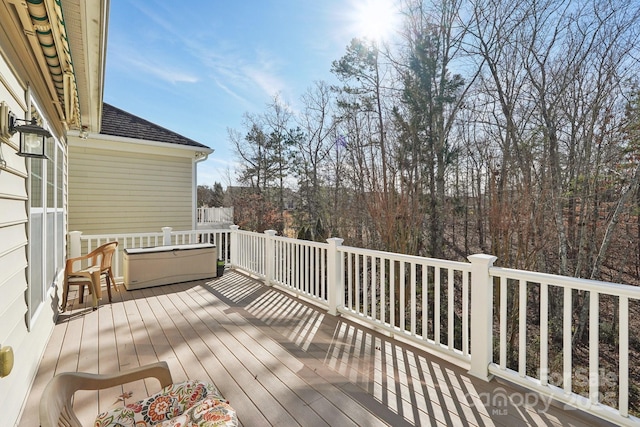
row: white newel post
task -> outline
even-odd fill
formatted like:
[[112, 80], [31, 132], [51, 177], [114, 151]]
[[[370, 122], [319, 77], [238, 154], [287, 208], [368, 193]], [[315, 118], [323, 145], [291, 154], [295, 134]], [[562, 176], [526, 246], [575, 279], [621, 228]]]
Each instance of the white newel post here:
[[265, 250], [264, 256], [265, 274], [264, 284], [271, 287], [274, 273], [275, 265], [275, 242], [273, 237], [278, 233], [274, 230], [267, 230], [263, 232], [266, 235]]
[[237, 231], [241, 228], [237, 225], [231, 225], [230, 228], [231, 231], [230, 236], [230, 258], [229, 262], [232, 268], [237, 266], [238, 258], [238, 235]]
[[168, 246], [172, 244], [171, 239], [171, 237], [172, 227], [162, 227], [163, 237], [163, 244], [164, 246]]
[[338, 314], [337, 308], [344, 306], [344, 293], [343, 284], [340, 279], [341, 265], [341, 257], [338, 251], [338, 246], [341, 246], [345, 239], [337, 238], [330, 238], [326, 240], [329, 244], [327, 252], [327, 294], [329, 309], [329, 314], [334, 315]]
[[497, 257], [483, 254], [468, 255], [468, 260], [472, 263], [471, 272], [471, 346], [470, 352], [471, 360], [469, 374], [486, 381], [490, 381], [488, 367], [492, 360], [492, 345], [493, 287], [489, 271]]
[[81, 256], [81, 239], [82, 231], [73, 231], [69, 233], [69, 258], [73, 258]]

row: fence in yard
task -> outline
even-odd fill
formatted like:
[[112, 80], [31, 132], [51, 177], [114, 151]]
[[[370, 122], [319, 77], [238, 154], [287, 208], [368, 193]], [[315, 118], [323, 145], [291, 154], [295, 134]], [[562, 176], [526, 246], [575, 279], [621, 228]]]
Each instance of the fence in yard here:
[[[83, 236], [78, 232], [70, 233], [70, 255], [74, 256], [112, 240], [120, 241], [115, 269], [119, 276], [122, 251], [126, 248], [208, 242], [216, 244], [223, 259], [232, 267], [255, 276], [270, 286], [275, 286], [304, 298], [333, 314], [341, 315], [451, 360], [467, 369], [471, 375], [487, 380], [494, 376], [516, 383], [533, 392], [621, 425], [635, 425], [640, 422], [640, 370], [629, 364], [631, 355], [640, 355], [638, 331], [629, 327], [630, 320], [640, 314], [640, 287], [495, 267], [495, 257], [482, 254], [468, 256], [469, 262], [456, 262], [343, 246], [343, 239], [333, 238], [324, 243], [285, 238], [270, 230], [264, 233], [246, 232], [232, 225], [230, 230], [204, 230], [177, 232], [165, 227], [162, 232], [106, 236]], [[582, 328], [586, 332], [586, 345], [574, 344], [575, 332]], [[579, 350], [589, 361], [583, 367], [575, 356]]]

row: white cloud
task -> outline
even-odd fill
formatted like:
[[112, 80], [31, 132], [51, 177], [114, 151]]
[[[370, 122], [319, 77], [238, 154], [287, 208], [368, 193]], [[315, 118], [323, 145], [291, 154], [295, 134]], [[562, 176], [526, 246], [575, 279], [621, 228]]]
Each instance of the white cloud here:
[[140, 74], [153, 77], [172, 84], [183, 83], [196, 83], [201, 80], [196, 74], [184, 69], [180, 65], [176, 66], [176, 60], [166, 57], [165, 52], [161, 53], [151, 53], [151, 50], [142, 53], [131, 47], [114, 41], [110, 46], [109, 60], [121, 70], [125, 71], [129, 74], [140, 78]]
[[282, 80], [274, 74], [252, 66], [245, 66], [244, 71], [245, 75], [267, 95], [267, 96], [272, 97], [277, 94], [282, 92], [287, 87]]
[[139, 58], [135, 60], [128, 60], [129, 64], [148, 74], [155, 76], [162, 80], [173, 84], [182, 83], [196, 83], [200, 80], [198, 77], [188, 72], [180, 70], [171, 65], [163, 64], [156, 60], [141, 60]]
[[[255, 106], [256, 98], [270, 98], [279, 93], [287, 94], [292, 91], [285, 82], [278, 57], [271, 52], [264, 50], [255, 45], [250, 46], [236, 40], [222, 37], [218, 34], [213, 39], [210, 31], [205, 30], [194, 21], [194, 26], [187, 31], [177, 28], [175, 22], [165, 18], [155, 10], [142, 3], [134, 2], [133, 6], [143, 14], [151, 25], [145, 34], [146, 38], [156, 44], [159, 40], [162, 45], [162, 55], [172, 55], [172, 49], [189, 62], [188, 66], [200, 70], [202, 75], [209, 75], [220, 89], [250, 108]], [[125, 52], [124, 60], [141, 72], [171, 83], [195, 83], [199, 81], [196, 75], [171, 62], [168, 58], [160, 58], [160, 53], [152, 54], [146, 53], [142, 58], [135, 52]], [[170, 14], [171, 8], [165, 7], [165, 13]], [[261, 92], [266, 96], [256, 97]], [[143, 42], [137, 38], [136, 43]]]

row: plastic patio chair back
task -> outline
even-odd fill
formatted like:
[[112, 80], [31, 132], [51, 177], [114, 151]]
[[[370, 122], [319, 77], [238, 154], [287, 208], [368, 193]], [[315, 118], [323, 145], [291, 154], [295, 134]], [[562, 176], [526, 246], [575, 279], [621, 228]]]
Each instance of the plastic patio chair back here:
[[114, 254], [118, 245], [118, 241], [115, 241], [104, 244], [93, 251], [96, 252], [96, 256], [102, 255], [101, 262], [101, 271], [105, 272], [104, 271], [111, 268]]
[[77, 390], [100, 390], [151, 377], [158, 379], [162, 388], [172, 384], [172, 378], [166, 361], [152, 364], [111, 375], [104, 375], [74, 372], [62, 373], [57, 375], [49, 382], [44, 391], [40, 402], [39, 413], [41, 427], [58, 427], [62, 426], [73, 427], [83, 427], [73, 410], [73, 396]]

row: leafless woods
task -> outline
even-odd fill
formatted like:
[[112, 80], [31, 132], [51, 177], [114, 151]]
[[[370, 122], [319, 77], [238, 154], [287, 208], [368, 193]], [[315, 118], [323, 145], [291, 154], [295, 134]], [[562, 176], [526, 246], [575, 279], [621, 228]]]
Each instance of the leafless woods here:
[[637, 284], [640, 276], [640, 100], [638, 84], [640, 75], [640, 11], [635, 0], [439, 0], [431, 1], [403, 0], [403, 26], [397, 37], [382, 44], [355, 38], [331, 67], [336, 82], [315, 82], [293, 107], [276, 96], [260, 115], [247, 115], [245, 129], [228, 132], [240, 160], [239, 181], [251, 190], [253, 213], [245, 216], [243, 227], [258, 230], [274, 228], [283, 233], [290, 227], [298, 236], [319, 240], [338, 235], [349, 244], [397, 252], [458, 259], [475, 252], [492, 253], [503, 266]]

